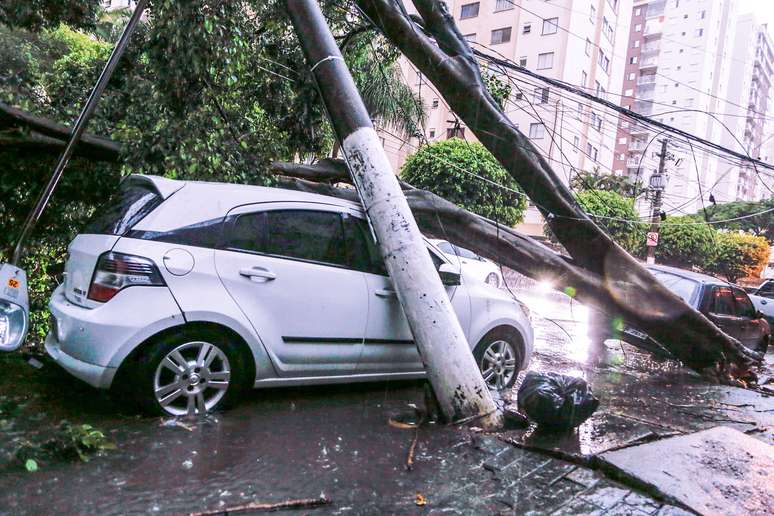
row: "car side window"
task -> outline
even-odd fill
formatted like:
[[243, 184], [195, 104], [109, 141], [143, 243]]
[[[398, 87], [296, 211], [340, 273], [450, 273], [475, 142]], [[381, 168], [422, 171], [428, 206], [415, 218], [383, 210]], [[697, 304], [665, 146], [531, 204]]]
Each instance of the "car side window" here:
[[344, 229], [347, 241], [347, 245], [348, 261], [351, 268], [360, 271], [387, 276], [387, 272], [376, 243], [373, 238], [368, 224], [365, 220], [345, 214], [343, 218]]
[[[347, 240], [348, 256], [348, 260], [351, 268], [365, 272], [385, 276], [389, 275], [386, 269], [384, 262], [381, 257], [380, 251], [372, 236], [370, 228], [365, 220], [355, 217], [345, 215], [343, 221]], [[444, 261], [428, 248], [428, 252], [436, 269], [437, 270]]]
[[751, 318], [755, 318], [756, 310], [748, 295], [740, 289], [733, 289], [736, 306], [737, 315], [741, 317]]
[[756, 295], [757, 295], [771, 299], [774, 299], [774, 281], [766, 281], [759, 289]]
[[713, 290], [713, 302], [711, 312], [718, 315], [728, 315], [732, 316], [736, 315], [734, 296], [731, 288], [725, 287], [715, 287]]
[[273, 210], [239, 215], [233, 223], [229, 236], [228, 247], [232, 249], [340, 266], [348, 266], [344, 234], [341, 215], [335, 212], [304, 210]]

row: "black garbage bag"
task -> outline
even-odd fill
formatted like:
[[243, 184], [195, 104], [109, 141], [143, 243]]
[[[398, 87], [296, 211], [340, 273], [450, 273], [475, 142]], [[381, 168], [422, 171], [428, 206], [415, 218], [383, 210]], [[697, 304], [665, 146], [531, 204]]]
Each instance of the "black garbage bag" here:
[[519, 410], [524, 413], [542, 429], [554, 431], [565, 431], [578, 426], [591, 416], [599, 406], [599, 401], [593, 394], [591, 389], [584, 379], [553, 373], [544, 373], [528, 372], [519, 388], [517, 401]]

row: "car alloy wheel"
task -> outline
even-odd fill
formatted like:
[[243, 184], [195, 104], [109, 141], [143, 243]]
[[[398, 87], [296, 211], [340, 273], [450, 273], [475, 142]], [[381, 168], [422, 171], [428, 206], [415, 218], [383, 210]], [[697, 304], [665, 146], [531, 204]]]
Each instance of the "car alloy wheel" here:
[[512, 344], [504, 340], [495, 340], [487, 345], [481, 357], [479, 365], [484, 379], [489, 387], [497, 389], [503, 389], [510, 385], [516, 374], [518, 374], [517, 366], [516, 353]]
[[164, 357], [156, 368], [154, 379], [154, 391], [156, 400], [163, 411], [174, 416], [195, 415], [203, 415], [217, 405], [227, 393], [231, 379], [231, 367], [227, 356], [219, 347], [203, 341], [194, 341], [177, 346]]

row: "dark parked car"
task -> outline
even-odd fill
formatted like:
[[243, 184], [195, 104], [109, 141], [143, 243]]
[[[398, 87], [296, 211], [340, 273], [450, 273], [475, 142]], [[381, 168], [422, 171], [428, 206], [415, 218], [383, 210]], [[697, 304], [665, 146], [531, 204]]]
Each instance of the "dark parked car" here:
[[[741, 288], [724, 282], [711, 276], [666, 266], [647, 265], [646, 267], [661, 283], [684, 300], [688, 304], [702, 313], [726, 333], [734, 337], [747, 347], [755, 351], [765, 353], [771, 339], [771, 328], [761, 312], [756, 309], [747, 293]], [[661, 346], [646, 334], [633, 328], [625, 327], [623, 331], [623, 340], [639, 344], [654, 350], [666, 353]]]

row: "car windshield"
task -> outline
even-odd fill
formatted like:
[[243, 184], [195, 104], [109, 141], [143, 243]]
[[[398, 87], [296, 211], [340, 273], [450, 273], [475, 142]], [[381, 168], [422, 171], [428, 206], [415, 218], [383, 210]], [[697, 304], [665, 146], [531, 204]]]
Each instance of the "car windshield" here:
[[123, 236], [136, 224], [157, 207], [163, 200], [156, 190], [148, 185], [124, 182], [116, 194], [110, 197], [106, 204], [98, 208], [87, 225], [84, 232], [88, 234], [102, 234]]
[[694, 297], [698, 284], [696, 281], [690, 280], [673, 274], [657, 271], [651, 271], [658, 281], [663, 285], [685, 301], [686, 303], [690, 303]]

